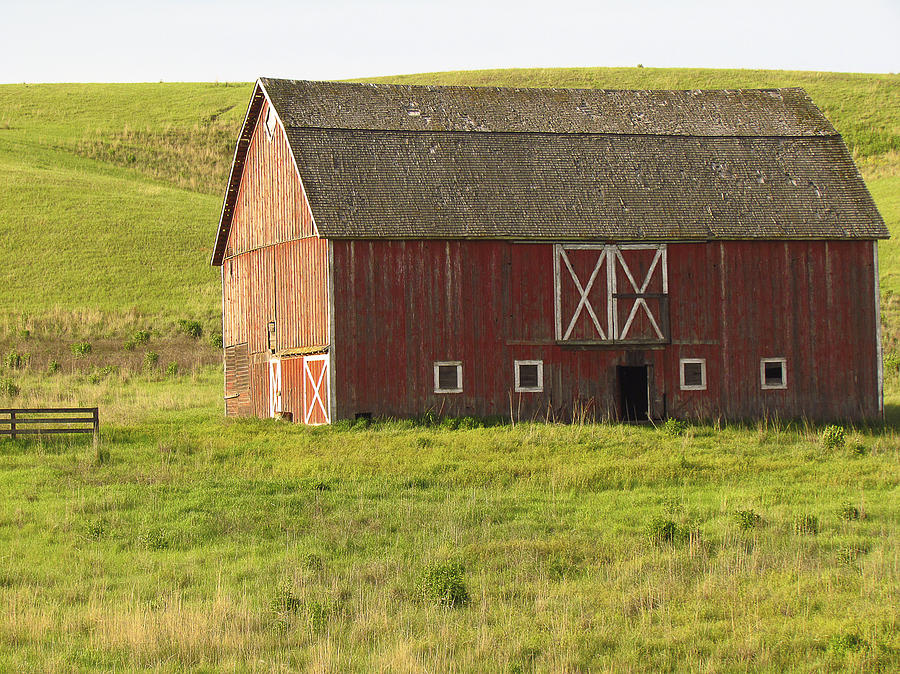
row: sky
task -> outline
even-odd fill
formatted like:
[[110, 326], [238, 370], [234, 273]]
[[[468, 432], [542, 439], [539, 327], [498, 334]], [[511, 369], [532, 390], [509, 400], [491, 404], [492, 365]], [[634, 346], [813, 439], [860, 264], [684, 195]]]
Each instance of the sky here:
[[337, 79], [422, 72], [517, 67], [607, 66], [748, 68], [900, 73], [900, 0], [761, 0], [734, 2], [727, 0], [618, 0], [473, 1], [351, 0], [314, 1], [256, 0], [156, 0], [132, 1], [0, 0], [0, 82], [252, 81], [261, 76], [306, 79]]

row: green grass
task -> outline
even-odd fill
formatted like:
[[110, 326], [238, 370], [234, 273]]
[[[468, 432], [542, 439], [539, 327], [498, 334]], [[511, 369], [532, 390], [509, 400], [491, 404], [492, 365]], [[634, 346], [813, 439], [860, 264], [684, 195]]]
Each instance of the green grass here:
[[[522, 425], [451, 431], [396, 421], [358, 430], [345, 424], [312, 429], [271, 421], [225, 421], [221, 416], [219, 370], [200, 367], [193, 377], [113, 379], [93, 386], [70, 376], [65, 384], [86, 402], [105, 400], [102, 445], [110, 457], [98, 466], [90, 441], [0, 442], [0, 669], [49, 671], [157, 668], [166, 671], [308, 669], [332, 671], [458, 671], [735, 670], [896, 669], [900, 664], [900, 626], [895, 608], [900, 602], [900, 491], [897, 484], [900, 435], [849, 429], [846, 448], [828, 449], [815, 428], [692, 426], [679, 438], [653, 427]], [[674, 523], [672, 540], [649, 535], [659, 521]], [[798, 533], [797, 522], [812, 516], [819, 533]], [[447, 605], [443, 583], [464, 600]], [[859, 519], [847, 519], [847, 503], [858, 509]], [[35, 377], [32, 386], [53, 386]]]

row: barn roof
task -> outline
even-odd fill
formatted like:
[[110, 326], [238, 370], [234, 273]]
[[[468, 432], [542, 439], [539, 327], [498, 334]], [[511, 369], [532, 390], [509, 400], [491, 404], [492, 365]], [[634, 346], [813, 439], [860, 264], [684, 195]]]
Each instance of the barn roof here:
[[462, 238], [645, 240], [771, 239], [868, 239], [888, 237], [888, 232], [841, 137], [802, 89], [687, 91], [631, 91], [412, 86], [262, 79], [258, 82], [235, 155], [213, 262], [221, 263], [246, 151], [264, 97], [269, 99], [283, 125], [320, 235], [326, 238]]

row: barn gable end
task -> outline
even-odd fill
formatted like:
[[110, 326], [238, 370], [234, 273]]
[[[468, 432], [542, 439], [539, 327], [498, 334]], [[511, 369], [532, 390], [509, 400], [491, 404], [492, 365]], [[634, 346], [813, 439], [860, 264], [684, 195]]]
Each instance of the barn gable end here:
[[[226, 406], [230, 414], [269, 416], [273, 404], [299, 417], [302, 403], [289, 393], [297, 386], [282, 386], [288, 393], [277, 402], [274, 398], [278, 382], [272, 371], [274, 362], [295, 357], [302, 352], [326, 350], [328, 346], [327, 267], [327, 242], [317, 236], [314, 221], [283, 128], [262, 92], [257, 88], [251, 103], [236, 153], [214, 259], [222, 268], [223, 296], [223, 336], [226, 372]], [[293, 363], [287, 361], [280, 377], [299, 386], [301, 373]]]

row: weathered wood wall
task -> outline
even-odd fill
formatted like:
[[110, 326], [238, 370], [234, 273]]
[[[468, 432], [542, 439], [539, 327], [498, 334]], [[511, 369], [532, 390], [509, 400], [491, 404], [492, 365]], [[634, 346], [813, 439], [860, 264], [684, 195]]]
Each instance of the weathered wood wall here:
[[[563, 418], [586, 406], [600, 416], [615, 416], [620, 409], [616, 365], [650, 365], [653, 413], [738, 419], [762, 416], [862, 419], [879, 416], [873, 242], [720, 242], [668, 245], [670, 344], [626, 347], [561, 345], [556, 342], [552, 245], [453, 241], [334, 241], [336, 419], [364, 412], [400, 416], [419, 415], [429, 409], [455, 415], [509, 415], [515, 359], [539, 359], [544, 361], [544, 393], [513, 393], [513, 405], [523, 417], [544, 416], [549, 408]], [[433, 362], [442, 360], [462, 360], [464, 393], [434, 394]], [[707, 391], [680, 391], [679, 358], [706, 358]], [[784, 390], [763, 390], [760, 385], [760, 358], [786, 357], [788, 387]]]
[[[267, 416], [269, 399], [267, 365], [269, 351], [268, 323], [276, 323], [276, 353], [327, 344], [327, 242], [315, 235], [313, 220], [280, 123], [271, 140], [267, 137], [264, 124], [268, 105], [263, 104], [248, 150], [223, 264], [223, 339], [226, 350], [239, 345], [249, 354], [249, 359], [234, 362], [247, 364], [247, 372], [229, 373], [229, 363], [226, 357], [226, 400], [247, 396], [249, 404], [227, 403], [227, 414]], [[247, 388], [235, 389], [236, 381]]]

